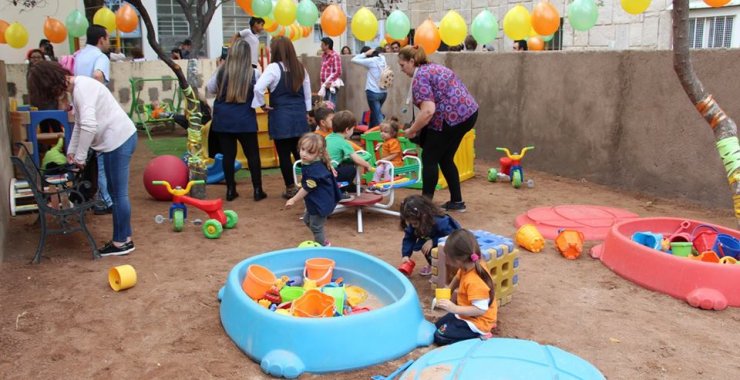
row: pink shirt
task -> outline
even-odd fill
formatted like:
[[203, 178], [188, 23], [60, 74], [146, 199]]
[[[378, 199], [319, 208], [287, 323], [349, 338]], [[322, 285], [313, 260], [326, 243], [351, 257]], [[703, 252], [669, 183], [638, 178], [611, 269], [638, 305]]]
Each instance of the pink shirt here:
[[327, 52], [322, 55], [322, 62], [320, 74], [320, 80], [322, 85], [327, 82], [332, 82], [340, 78], [342, 71], [341, 65], [341, 61], [340, 57], [338, 53], [332, 50], [328, 50]]

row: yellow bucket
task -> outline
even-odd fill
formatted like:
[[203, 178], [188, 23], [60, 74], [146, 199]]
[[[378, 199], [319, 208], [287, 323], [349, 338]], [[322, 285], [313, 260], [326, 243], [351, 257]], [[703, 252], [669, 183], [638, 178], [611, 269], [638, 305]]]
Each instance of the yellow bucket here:
[[110, 269], [108, 275], [109, 283], [112, 289], [117, 292], [123, 290], [133, 287], [137, 281], [137, 275], [135, 269], [130, 265], [120, 265]]
[[544, 239], [542, 235], [533, 224], [526, 224], [521, 226], [517, 232], [515, 238], [517, 244], [525, 249], [535, 253], [539, 253], [544, 247], [545, 243]]
[[451, 298], [451, 289], [447, 288], [436, 288], [435, 291], [435, 298], [438, 300], [443, 300], [441, 299], [450, 300]]
[[312, 258], [305, 261], [304, 278], [316, 281], [316, 285], [320, 287], [330, 282], [335, 264], [333, 260], [325, 258]]
[[293, 301], [291, 308], [291, 314], [296, 317], [315, 318], [332, 317], [334, 314], [335, 300], [332, 296], [323, 293], [317, 289], [309, 289], [300, 297]]

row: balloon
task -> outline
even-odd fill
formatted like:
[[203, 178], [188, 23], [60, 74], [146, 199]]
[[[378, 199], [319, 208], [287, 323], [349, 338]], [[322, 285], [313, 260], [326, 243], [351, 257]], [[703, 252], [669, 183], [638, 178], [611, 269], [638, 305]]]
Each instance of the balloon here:
[[533, 36], [535, 37], [530, 37], [528, 40], [528, 49], [531, 50], [536, 51], [540, 51], [544, 50], [544, 41], [538, 36]]
[[573, 29], [581, 31], [586, 31], [595, 25], [598, 17], [598, 10], [594, 0], [575, 0], [574, 2], [568, 5], [567, 14], [568, 19]]
[[5, 36], [4, 38], [5, 31], [9, 25], [6, 21], [2, 20], [0, 20], [0, 44], [4, 44], [6, 43]]
[[124, 5], [120, 7], [116, 13], [116, 23], [118, 30], [123, 32], [128, 33], [135, 31], [138, 25], [138, 16], [136, 12], [128, 3], [124, 3]]
[[527, 38], [531, 27], [531, 17], [528, 10], [521, 5], [517, 5], [507, 12], [503, 20], [503, 28], [506, 35], [513, 40], [522, 40]]
[[427, 55], [434, 53], [439, 48], [441, 41], [440, 35], [438, 30], [431, 19], [427, 19], [415, 30], [414, 41], [423, 48]]
[[374, 39], [377, 34], [378, 28], [378, 22], [374, 14], [367, 7], [362, 7], [356, 12], [352, 18], [351, 25], [352, 34], [360, 41], [369, 41]]
[[88, 21], [85, 17], [79, 10], [75, 9], [69, 14], [65, 20], [65, 25], [68, 31], [69, 37], [77, 38], [86, 35], [86, 31], [89, 25]]
[[466, 23], [462, 16], [457, 12], [450, 9], [440, 22], [439, 32], [441, 39], [449, 46], [455, 46], [463, 43], [467, 35], [467, 28]]
[[544, 42], [548, 42], [553, 39], [554, 35], [554, 33], [549, 35], [543, 36], [541, 36], [541, 37]]
[[341, 35], [345, 31], [347, 22], [346, 16], [341, 8], [335, 4], [331, 4], [322, 12], [320, 24], [323, 31], [329, 36], [335, 37]]
[[495, 16], [487, 9], [485, 9], [476, 16], [471, 25], [471, 33], [478, 44], [486, 44], [495, 39], [497, 35], [499, 27]]
[[110, 9], [106, 7], [101, 7], [94, 15], [93, 20], [93, 24], [96, 24], [105, 27], [108, 32], [113, 32], [116, 28], [116, 17], [114, 13]]
[[268, 16], [273, 9], [273, 3], [269, 0], [252, 0], [252, 7], [253, 15], [259, 17], [263, 17]]
[[628, 13], [633, 15], [637, 15], [645, 11], [650, 5], [652, 0], [621, 0], [621, 5], [624, 10]]
[[277, 21], [279, 25], [287, 26], [291, 25], [296, 19], [297, 6], [293, 0], [278, 0], [276, 6], [274, 10], [275, 21]]
[[253, 14], [252, 5], [252, 0], [236, 0], [236, 2], [239, 6], [247, 15], [251, 16], [255, 15]]
[[23, 48], [27, 44], [29, 36], [28, 37], [28, 32], [25, 27], [21, 24], [17, 22], [14, 22], [6, 28], [4, 35], [5, 40], [10, 47], [17, 48]]
[[302, 27], [300, 26], [296, 23], [295, 23], [290, 26], [294, 29], [295, 39], [295, 40], [299, 40], [299, 39], [303, 38], [303, 34]]
[[279, 26], [277, 22], [269, 18], [264, 18], [265, 22], [264, 26], [264, 30], [268, 32], [272, 32], [276, 30], [278, 27]]
[[731, 1], [729, 0], [704, 0], [704, 2], [708, 5], [712, 7], [721, 7], [729, 3]]
[[67, 32], [66, 28], [62, 22], [54, 18], [48, 17], [47, 18], [44, 24], [44, 34], [49, 41], [53, 43], [59, 43], [63, 42], [66, 38]]
[[386, 21], [385, 26], [387, 32], [392, 38], [397, 39], [402, 39], [407, 37], [409, 33], [410, 29], [410, 21], [406, 14], [399, 10], [394, 10], [388, 17]]
[[297, 8], [297, 13], [296, 17], [300, 25], [312, 27], [316, 22], [318, 20], [319, 14], [318, 10], [315, 4], [310, 0], [301, 0]]
[[[540, 35], [549, 35], [554, 33], [560, 28], [560, 15], [558, 11], [549, 1], [545, 0], [540, 2], [534, 7], [531, 18], [532, 28]], [[626, 0], [628, 1], [652, 1], [650, 0]], [[622, 0], [623, 4], [625, 0]]]

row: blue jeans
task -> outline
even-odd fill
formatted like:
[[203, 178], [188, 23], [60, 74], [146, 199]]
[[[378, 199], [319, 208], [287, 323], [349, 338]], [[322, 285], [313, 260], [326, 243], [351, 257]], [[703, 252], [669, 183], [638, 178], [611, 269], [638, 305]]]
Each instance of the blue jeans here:
[[324, 98], [324, 100], [328, 100], [332, 102], [336, 110], [337, 105], [336, 98], [337, 100], [338, 91], [340, 90], [336, 89], [334, 90], [337, 92], [333, 93], [327, 87], [326, 92]]
[[376, 93], [370, 90], [366, 90], [367, 101], [369, 106], [370, 112], [370, 124], [371, 125], [367, 126], [371, 128], [379, 125], [384, 119], [381, 109], [387, 97], [387, 93]]
[[108, 189], [113, 201], [113, 241], [121, 243], [126, 242], [132, 235], [131, 220], [131, 206], [128, 194], [130, 165], [131, 158], [136, 148], [137, 142], [137, 134], [133, 134], [128, 140], [116, 149], [110, 152], [101, 153], [102, 159], [104, 163]]
[[99, 200], [103, 201], [106, 207], [111, 207], [113, 202], [109, 193], [107, 183], [105, 171], [105, 165], [102, 159], [101, 160], [99, 156], [98, 164], [98, 191], [97, 196]]

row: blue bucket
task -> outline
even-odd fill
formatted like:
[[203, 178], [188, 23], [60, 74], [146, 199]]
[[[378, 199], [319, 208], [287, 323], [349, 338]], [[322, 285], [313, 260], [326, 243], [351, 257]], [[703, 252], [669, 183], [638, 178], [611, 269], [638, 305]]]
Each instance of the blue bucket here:
[[738, 260], [740, 253], [740, 242], [734, 237], [730, 235], [724, 234], [718, 234], [713, 249], [718, 255], [721, 258], [727, 256], [732, 257]]
[[638, 244], [660, 251], [661, 251], [663, 238], [662, 234], [659, 234], [647, 231], [642, 231], [640, 232], [636, 232], [632, 235], [631, 239]]

